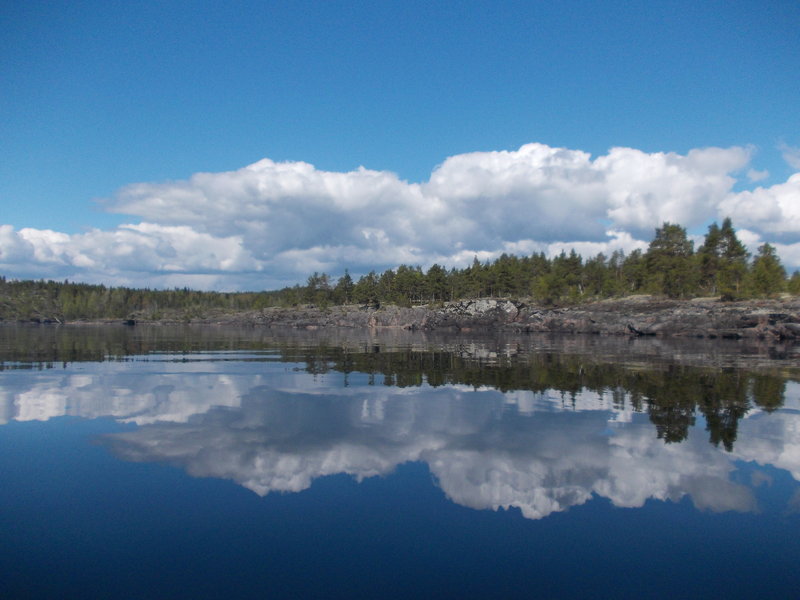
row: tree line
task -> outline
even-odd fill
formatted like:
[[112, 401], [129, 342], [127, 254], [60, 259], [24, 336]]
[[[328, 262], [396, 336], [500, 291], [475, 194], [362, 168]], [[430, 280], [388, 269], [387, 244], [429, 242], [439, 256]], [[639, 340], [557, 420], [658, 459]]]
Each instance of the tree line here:
[[800, 273], [796, 272], [789, 278], [774, 248], [769, 244], [763, 244], [752, 258], [738, 237], [729, 218], [720, 225], [712, 223], [700, 247], [696, 251], [683, 226], [667, 223], [656, 229], [654, 238], [646, 251], [635, 250], [627, 254], [619, 250], [585, 259], [574, 251], [549, 258], [543, 252], [521, 257], [505, 253], [495, 260], [481, 263], [476, 257], [470, 267], [446, 269], [436, 263], [425, 272], [419, 267], [403, 265], [379, 274], [373, 271], [354, 281], [347, 272], [334, 283], [327, 274], [313, 273], [305, 285], [282, 289], [279, 293], [288, 304], [304, 302], [318, 305], [355, 303], [379, 305], [385, 303], [408, 305], [481, 297], [505, 297], [528, 298], [545, 305], [565, 304], [644, 293], [679, 298], [701, 296], [717, 296], [726, 301], [758, 297], [770, 297], [785, 292], [800, 294]]
[[275, 292], [239, 292], [231, 293], [198, 291], [187, 288], [166, 290], [138, 289], [69, 282], [23, 280], [19, 281], [0, 276], [0, 320], [13, 321], [38, 321], [57, 322], [96, 319], [127, 319], [137, 317], [157, 320], [163, 317], [179, 317], [188, 320], [205, 316], [210, 311], [231, 311], [256, 310], [275, 305]]
[[666, 222], [658, 228], [646, 251], [635, 250], [627, 254], [620, 250], [585, 259], [573, 250], [548, 259], [543, 252], [521, 257], [507, 253], [492, 261], [480, 262], [476, 257], [470, 266], [460, 269], [434, 264], [424, 272], [419, 266], [402, 265], [379, 274], [374, 270], [354, 280], [347, 269], [337, 280], [323, 272], [310, 275], [305, 284], [270, 291], [225, 293], [196, 291], [187, 288], [167, 290], [137, 289], [68, 282], [9, 280], [0, 276], [0, 320], [61, 321], [100, 318], [130, 318], [134, 315], [154, 319], [177, 314], [186, 319], [201, 318], [211, 310], [236, 311], [312, 304], [320, 307], [355, 303], [377, 307], [383, 304], [412, 305], [437, 303], [468, 298], [491, 297], [527, 298], [544, 305], [561, 305], [638, 294], [650, 294], [676, 298], [713, 295], [723, 300], [769, 297], [785, 292], [800, 296], [800, 272], [788, 277], [773, 246], [764, 243], [752, 258], [736, 235], [730, 218], [710, 225], [703, 242], [696, 250], [684, 227]]

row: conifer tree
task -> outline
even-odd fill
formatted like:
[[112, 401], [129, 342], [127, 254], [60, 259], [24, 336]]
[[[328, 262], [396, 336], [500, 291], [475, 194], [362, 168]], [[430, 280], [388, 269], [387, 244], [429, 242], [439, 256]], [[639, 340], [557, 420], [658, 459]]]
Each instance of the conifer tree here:
[[347, 304], [351, 302], [354, 287], [354, 283], [348, 269], [345, 269], [344, 275], [340, 277], [334, 289], [334, 297], [336, 301], [341, 304]]
[[639, 249], [634, 249], [624, 260], [622, 264], [622, 275], [625, 293], [633, 293], [640, 292], [644, 286], [647, 278], [646, 265], [646, 260], [643, 252]]
[[720, 262], [717, 277], [718, 289], [722, 300], [730, 300], [740, 297], [742, 290], [742, 285], [746, 275], [747, 267], [748, 252], [736, 235], [730, 218], [726, 218], [720, 230], [721, 237], [719, 250]]
[[591, 297], [600, 296], [606, 289], [608, 285], [607, 281], [610, 277], [609, 270], [604, 253], [600, 253], [593, 258], [587, 260], [583, 267], [584, 271], [584, 281], [585, 283], [584, 294]]
[[800, 294], [800, 271], [796, 271], [792, 275], [787, 284], [788, 290], [789, 293], [796, 296]]
[[747, 272], [747, 264], [748, 252], [736, 235], [730, 218], [726, 218], [720, 228], [715, 222], [710, 226], [703, 245], [699, 248], [696, 257], [699, 264], [699, 283], [703, 291], [713, 294], [719, 294], [722, 300], [732, 300], [742, 296], [742, 285]]
[[483, 266], [475, 255], [472, 265], [471, 265], [467, 272], [467, 277], [468, 293], [473, 297], [477, 298], [482, 296], [484, 292], [484, 271]]
[[684, 297], [693, 289], [695, 277], [692, 261], [693, 251], [693, 243], [687, 239], [686, 230], [681, 226], [665, 222], [662, 227], [656, 229], [654, 240], [651, 242], [645, 255], [649, 285], [654, 293], [662, 293], [672, 298]]
[[425, 277], [425, 287], [427, 296], [433, 301], [442, 301], [446, 299], [447, 293], [447, 274], [444, 268], [437, 264], [433, 264], [429, 269]]
[[784, 290], [786, 275], [774, 248], [770, 244], [766, 243], [759, 247], [757, 256], [754, 259], [749, 275], [750, 292], [757, 296], [772, 296]]
[[717, 295], [717, 276], [719, 268], [719, 251], [721, 238], [720, 229], [717, 223], [713, 222], [709, 227], [703, 243], [698, 249], [696, 255], [696, 262], [698, 270], [698, 284], [703, 292], [713, 295]]
[[369, 274], [360, 277], [353, 290], [353, 298], [357, 303], [375, 305], [379, 304], [378, 297], [378, 277], [373, 269]]

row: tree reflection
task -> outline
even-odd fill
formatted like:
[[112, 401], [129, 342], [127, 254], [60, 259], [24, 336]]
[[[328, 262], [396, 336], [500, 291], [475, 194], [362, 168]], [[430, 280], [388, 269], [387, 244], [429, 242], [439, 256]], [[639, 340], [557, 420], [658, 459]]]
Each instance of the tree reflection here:
[[[124, 360], [127, 356], [147, 356], [156, 353], [190, 354], [201, 351], [256, 351], [249, 360], [277, 360], [299, 364], [313, 375], [365, 373], [370, 383], [402, 388], [426, 386], [467, 385], [474, 389], [491, 388], [504, 392], [523, 391], [542, 393], [555, 389], [568, 401], [585, 390], [610, 397], [615, 407], [648, 414], [658, 437], [668, 443], [682, 442], [701, 414], [711, 443], [732, 451], [741, 418], [755, 408], [770, 412], [783, 406], [787, 373], [783, 367], [789, 357], [785, 352], [775, 359], [773, 348], [769, 349], [770, 366], [753, 371], [742, 367], [709, 365], [720, 360], [721, 343], [696, 347], [687, 342], [672, 348], [621, 339], [578, 337], [487, 337], [474, 339], [461, 336], [435, 338], [394, 331], [379, 335], [351, 332], [275, 332], [264, 328], [162, 327], [6, 327], [0, 328], [0, 368], [27, 366], [50, 367], [76, 361]], [[675, 356], [698, 356], [694, 361], [682, 362]]]
[[308, 355], [305, 362], [311, 372], [356, 371], [382, 376], [383, 385], [400, 387], [419, 386], [424, 382], [434, 387], [450, 384], [465, 384], [474, 388], [489, 387], [506, 392], [521, 390], [537, 392], [557, 390], [569, 398], [584, 390], [611, 396], [615, 406], [647, 413], [659, 437], [667, 443], [676, 443], [685, 440], [699, 413], [704, 418], [710, 442], [731, 451], [736, 440], [739, 421], [755, 406], [771, 412], [783, 405], [786, 380], [780, 373], [756, 373], [738, 369], [656, 364], [633, 368], [625, 364], [595, 362], [583, 355], [544, 353], [523, 354], [490, 360], [472, 356], [468, 353], [411, 351], [377, 352], [340, 355], [338, 349], [327, 349], [330, 353], [323, 362], [318, 356]]

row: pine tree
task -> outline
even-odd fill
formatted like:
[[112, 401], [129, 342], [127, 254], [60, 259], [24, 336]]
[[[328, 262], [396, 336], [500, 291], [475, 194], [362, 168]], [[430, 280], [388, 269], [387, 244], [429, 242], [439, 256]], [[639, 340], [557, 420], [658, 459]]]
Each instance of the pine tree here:
[[746, 276], [748, 253], [745, 247], [737, 237], [730, 218], [726, 218], [720, 230], [720, 240], [719, 251], [720, 263], [717, 275], [717, 286], [722, 300], [731, 300], [741, 296], [743, 282]]
[[693, 290], [695, 281], [695, 273], [692, 262], [693, 252], [693, 243], [687, 239], [686, 230], [681, 226], [664, 222], [662, 227], [656, 229], [655, 238], [650, 244], [645, 256], [650, 288], [657, 293], [662, 293], [672, 298], [684, 297]]
[[640, 292], [643, 288], [647, 279], [646, 260], [643, 252], [639, 249], [634, 249], [624, 260], [622, 264], [622, 276], [625, 293], [633, 293]]
[[447, 273], [444, 268], [437, 264], [435, 264], [430, 267], [425, 276], [425, 283], [426, 295], [433, 301], [445, 301], [448, 291], [447, 280]]
[[586, 261], [583, 268], [585, 285], [584, 294], [593, 297], [599, 296], [607, 289], [608, 285], [607, 281], [612, 277], [604, 254], [600, 253], [597, 256]]
[[477, 298], [483, 296], [484, 292], [484, 267], [475, 255], [472, 265], [467, 271], [467, 276], [468, 288], [470, 296]]
[[342, 304], [347, 304], [351, 302], [354, 287], [354, 283], [348, 269], [345, 269], [344, 275], [340, 277], [334, 289], [334, 297], [336, 302]]
[[758, 253], [753, 262], [749, 275], [749, 285], [751, 293], [757, 296], [772, 296], [784, 290], [786, 275], [774, 248], [770, 244], [766, 243], [758, 248]]
[[378, 305], [378, 277], [373, 269], [369, 274], [360, 277], [353, 290], [353, 298], [356, 302], [367, 305]]
[[788, 283], [788, 289], [789, 293], [796, 296], [800, 294], [800, 271], [796, 271], [792, 275]]
[[698, 249], [696, 255], [696, 259], [699, 279], [698, 283], [703, 291], [711, 295], [717, 295], [717, 276], [719, 269], [720, 258], [719, 253], [721, 238], [720, 229], [715, 221], [709, 227], [704, 242]]
[[563, 282], [566, 292], [571, 299], [575, 299], [583, 293], [584, 288], [583, 275], [583, 263], [582, 258], [573, 248], [568, 256], [563, 250], [560, 255], [553, 260], [553, 265], [552, 274]]
[[603, 296], [609, 297], [618, 295], [624, 293], [623, 267], [625, 260], [625, 256], [624, 251], [618, 249], [613, 251], [607, 263], [607, 276], [604, 287], [602, 291]]
[[748, 252], [744, 246], [737, 237], [730, 218], [726, 218], [721, 228], [714, 223], [710, 226], [703, 245], [699, 248], [696, 257], [699, 270], [699, 284], [704, 291], [713, 294], [719, 294], [722, 300], [734, 300], [742, 295], [742, 284], [747, 272], [747, 264]]

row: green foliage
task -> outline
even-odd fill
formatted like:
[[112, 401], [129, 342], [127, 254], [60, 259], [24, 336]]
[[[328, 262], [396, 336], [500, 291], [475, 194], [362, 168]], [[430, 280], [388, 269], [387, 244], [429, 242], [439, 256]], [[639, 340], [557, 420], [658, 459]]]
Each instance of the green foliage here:
[[353, 298], [353, 292], [355, 285], [347, 269], [346, 268], [343, 276], [339, 278], [333, 292], [333, 297], [334, 303], [341, 305], [342, 304], [349, 304]]
[[318, 306], [325, 307], [329, 305], [333, 298], [333, 290], [330, 284], [330, 277], [325, 273], [320, 274], [314, 271], [314, 274], [308, 278], [305, 290], [304, 297], [305, 302]]
[[710, 226], [703, 245], [698, 250], [697, 255], [699, 283], [701, 291], [714, 295], [720, 295], [722, 300], [734, 300], [743, 296], [743, 283], [747, 273], [747, 264], [748, 252], [735, 234], [730, 217], [726, 218], [721, 228], [715, 222]]
[[656, 293], [664, 294], [672, 298], [686, 297], [694, 288], [698, 276], [693, 266], [693, 243], [687, 239], [686, 230], [679, 225], [664, 223], [662, 227], [656, 229], [654, 240], [650, 244], [646, 254], [647, 278], [649, 288]]
[[251, 310], [281, 305], [288, 301], [298, 303], [301, 297], [299, 288], [289, 289], [279, 292], [251, 292], [237, 293], [201, 292], [187, 289], [159, 290], [119, 288], [77, 283], [46, 281], [18, 281], [2, 279], [0, 283], [0, 320], [13, 321], [57, 322], [99, 319], [160, 318], [168, 315], [176, 319], [200, 318], [210, 310]]
[[429, 297], [431, 301], [440, 301], [449, 300], [449, 287], [447, 281], [447, 271], [438, 264], [434, 264], [429, 269], [425, 276], [425, 295]]
[[789, 293], [796, 296], [800, 294], [800, 271], [795, 271], [789, 280], [787, 285], [787, 289]]
[[758, 248], [758, 253], [754, 259], [752, 267], [750, 271], [748, 281], [750, 290], [753, 295], [765, 297], [773, 296], [783, 291], [786, 286], [786, 273], [782, 266], [774, 248], [769, 244], [765, 244]]
[[201, 292], [187, 289], [161, 290], [114, 288], [97, 285], [47, 281], [10, 281], [0, 275], [0, 320], [51, 322], [87, 319], [169, 318], [188, 320], [202, 318], [213, 310], [240, 311], [312, 304], [321, 307], [353, 303], [377, 307], [385, 303], [407, 306], [489, 296], [527, 298], [546, 305], [558, 305], [648, 292], [676, 298], [702, 294], [718, 295], [724, 300], [753, 296], [770, 296], [786, 290], [800, 295], [800, 274], [795, 272], [789, 282], [772, 245], [764, 244], [751, 264], [747, 264], [747, 251], [737, 237], [730, 219], [725, 219], [721, 227], [715, 223], [710, 226], [704, 242], [695, 254], [684, 228], [667, 222], [657, 229], [646, 253], [636, 249], [626, 256], [620, 249], [607, 258], [603, 253], [585, 260], [573, 250], [548, 259], [542, 252], [520, 257], [505, 253], [495, 260], [481, 263], [476, 256], [471, 265], [463, 269], [449, 269], [435, 263], [425, 272], [418, 266], [402, 265], [379, 274], [374, 271], [360, 277], [355, 284], [348, 270], [336, 282], [326, 273], [313, 273], [304, 284], [273, 291], [233, 293]]
[[378, 277], [373, 270], [368, 275], [362, 276], [355, 285], [353, 292], [353, 298], [355, 302], [366, 305], [379, 305], [378, 296]]
[[720, 228], [717, 223], [712, 223], [709, 227], [704, 242], [697, 251], [696, 258], [696, 267], [698, 271], [699, 284], [702, 290], [711, 295], [716, 295], [717, 291], [717, 274], [719, 270], [719, 249], [721, 242]]
[[644, 289], [645, 283], [647, 279], [647, 266], [644, 255], [641, 250], [636, 249], [627, 257], [623, 260], [621, 271], [624, 290], [622, 294], [630, 294]]

